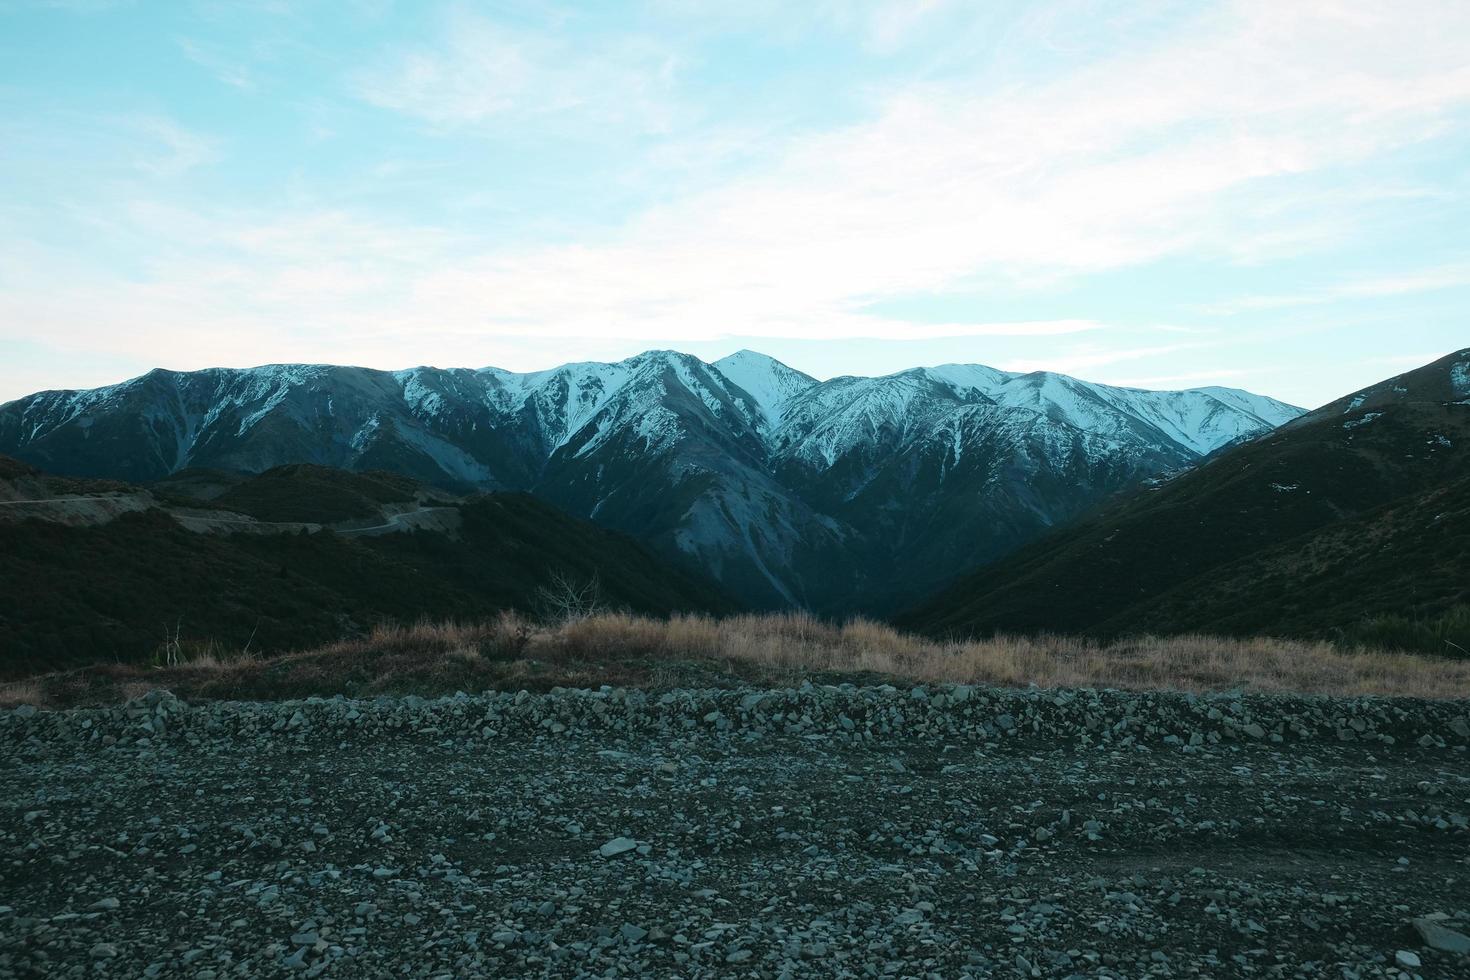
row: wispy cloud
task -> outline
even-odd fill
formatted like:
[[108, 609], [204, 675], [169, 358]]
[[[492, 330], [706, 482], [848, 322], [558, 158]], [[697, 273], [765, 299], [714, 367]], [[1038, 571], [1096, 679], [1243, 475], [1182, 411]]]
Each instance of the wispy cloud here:
[[1246, 377], [1255, 376], [1260, 372], [1237, 369], [1217, 369], [1211, 370], [1168, 374], [1109, 376], [1104, 379], [1105, 383], [1120, 387], [1132, 387], [1150, 389], [1163, 389], [1183, 387], [1196, 387], [1226, 383]]
[[594, 326], [657, 333], [779, 329], [807, 335], [869, 335], [858, 307], [880, 297], [936, 291], [974, 275], [1009, 281], [1114, 269], [1182, 252], [1233, 255], [1245, 241], [1292, 234], [1295, 179], [1313, 171], [1347, 165], [1430, 134], [1442, 115], [1470, 103], [1470, 71], [1460, 71], [1456, 26], [1470, 29], [1470, 12], [1406, 17], [1398, 5], [1241, 4], [1200, 19], [1182, 42], [1128, 53], [1049, 82], [991, 93], [962, 84], [926, 85], [892, 93], [872, 121], [793, 141], [778, 164], [648, 211], [609, 238], [465, 257], [419, 281], [416, 294], [450, 321], [586, 332]]
[[7, 10], [36, 9], [49, 9], [86, 14], [95, 13], [132, 5], [136, 0], [0, 0], [0, 13]]
[[896, 2], [869, 4], [863, 18], [869, 44], [879, 51], [890, 51], [899, 47], [926, 26], [934, 21], [940, 13], [957, 6], [955, 0], [907, 0]]
[[668, 127], [671, 110], [669, 88], [678, 63], [672, 53], [648, 39], [635, 37], [601, 37], [582, 45], [549, 33], [511, 28], [460, 7], [449, 13], [441, 41], [435, 45], [410, 45], [388, 53], [377, 66], [354, 72], [350, 82], [360, 98], [381, 108], [398, 111], [443, 127], [472, 125], [507, 116], [519, 118], [571, 114], [590, 116], [597, 124], [620, 123], [654, 131]]
[[1125, 362], [1142, 360], [1185, 351], [1192, 351], [1211, 345], [1204, 343], [1179, 344], [1121, 348], [1107, 348], [1096, 346], [1086, 346], [1056, 353], [1045, 358], [1027, 358], [1007, 360], [998, 365], [1009, 370], [1028, 372], [1042, 370], [1056, 371], [1061, 373], [1086, 375], [1098, 368]]
[[242, 90], [250, 90], [256, 88], [256, 81], [251, 70], [243, 60], [225, 53], [213, 44], [184, 37], [178, 39], [179, 48], [189, 60], [211, 73], [223, 83]]
[[1203, 312], [1223, 314], [1330, 303], [1346, 300], [1396, 296], [1413, 293], [1470, 287], [1470, 262], [1441, 264], [1427, 269], [1392, 275], [1370, 277], [1340, 282], [1324, 288], [1295, 293], [1249, 296], [1203, 307]]
[[168, 118], [159, 116], [125, 118], [122, 123], [143, 138], [143, 144], [134, 157], [134, 164], [147, 174], [157, 177], [176, 177], [194, 168], [218, 159], [220, 154], [218, 140], [196, 132]]
[[[768, 39], [789, 42], [818, 31], [826, 31], [857, 40], [866, 50], [886, 57], [909, 45], [934, 40], [933, 32], [943, 29], [972, 27], [977, 20], [988, 25], [993, 18], [1003, 20], [1010, 13], [1004, 4], [979, 5], [958, 0], [813, 0], [795, 5], [784, 0], [744, 0], [740, 4], [721, 0], [649, 0], [647, 5], [663, 14], [712, 33], [738, 29], [755, 32]], [[948, 40], [957, 41], [962, 37], [951, 34]]]

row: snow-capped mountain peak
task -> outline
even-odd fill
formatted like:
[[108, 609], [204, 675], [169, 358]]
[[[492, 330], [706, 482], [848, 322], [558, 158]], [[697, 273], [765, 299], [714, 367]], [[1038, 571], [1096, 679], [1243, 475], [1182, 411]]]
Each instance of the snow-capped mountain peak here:
[[765, 354], [745, 349], [713, 362], [711, 366], [754, 399], [754, 406], [769, 426], [779, 422], [784, 408], [791, 399], [818, 384], [815, 379]]
[[1270, 425], [1279, 426], [1301, 415], [1301, 409], [1278, 400], [1241, 389], [1215, 386], [1208, 386], [1189, 390], [1207, 394], [1243, 411], [1248, 412]]
[[964, 364], [952, 363], [922, 369], [931, 377], [949, 385], [959, 391], [979, 391], [989, 396], [994, 390], [1019, 375], [978, 364]]

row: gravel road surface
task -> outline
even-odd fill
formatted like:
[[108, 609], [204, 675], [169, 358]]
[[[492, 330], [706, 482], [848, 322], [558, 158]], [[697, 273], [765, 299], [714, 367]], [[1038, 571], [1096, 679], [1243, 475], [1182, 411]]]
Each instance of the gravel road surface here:
[[486, 976], [1470, 977], [1469, 704], [1313, 699], [806, 686], [781, 691], [576, 691], [396, 700], [187, 705], [159, 691], [115, 709], [0, 712], [0, 977]]

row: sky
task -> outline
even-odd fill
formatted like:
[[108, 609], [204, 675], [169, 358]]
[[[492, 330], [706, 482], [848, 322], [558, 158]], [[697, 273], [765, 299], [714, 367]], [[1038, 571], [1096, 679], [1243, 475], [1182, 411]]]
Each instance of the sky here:
[[747, 347], [822, 378], [960, 361], [1151, 388], [1228, 384], [1310, 407], [1470, 344], [1470, 4], [1460, 0], [1188, 0], [908, 0], [590, 0], [584, 3], [344, 0], [0, 0], [0, 398], [112, 383], [159, 366], [182, 370], [292, 361], [533, 369], [671, 347], [711, 359]]

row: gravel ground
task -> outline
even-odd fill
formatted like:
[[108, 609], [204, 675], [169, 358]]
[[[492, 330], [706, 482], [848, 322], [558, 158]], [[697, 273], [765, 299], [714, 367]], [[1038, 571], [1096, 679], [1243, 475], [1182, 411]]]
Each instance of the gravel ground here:
[[159, 691], [115, 709], [0, 713], [0, 976], [1065, 976], [1470, 977], [1469, 707], [1467, 703], [805, 686], [785, 691], [582, 691], [424, 699], [187, 705]]

